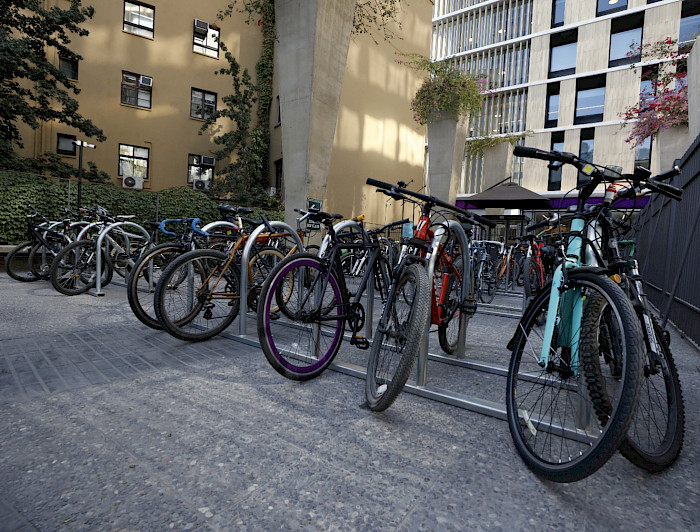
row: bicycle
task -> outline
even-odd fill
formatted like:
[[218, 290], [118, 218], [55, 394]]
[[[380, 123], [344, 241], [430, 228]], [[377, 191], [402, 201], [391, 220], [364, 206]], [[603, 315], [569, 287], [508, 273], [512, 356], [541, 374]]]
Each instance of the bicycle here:
[[[219, 206], [237, 218], [238, 231], [234, 234], [219, 236], [229, 241], [226, 252], [210, 249], [198, 249], [187, 252], [175, 259], [165, 268], [156, 285], [154, 295], [154, 308], [157, 320], [166, 332], [179, 339], [189, 341], [204, 341], [218, 334], [231, 324], [240, 311], [240, 257], [243, 246], [248, 241], [249, 233], [244, 230], [243, 215], [251, 213], [252, 209], [245, 207]], [[255, 275], [251, 268], [251, 263], [256, 264], [253, 255], [246, 266], [251, 286], [246, 294], [257, 305], [257, 285], [267, 273]], [[288, 233], [274, 231], [265, 217], [260, 220], [247, 220], [252, 223], [265, 224], [269, 233], [259, 235], [255, 244], [268, 242], [272, 239], [289, 237]], [[267, 247], [265, 255], [274, 255], [274, 261], [281, 260], [284, 256], [280, 251]], [[261, 267], [271, 259], [269, 257], [257, 263]], [[294, 253], [298, 251], [296, 246], [288, 253]]]
[[[263, 285], [260, 298], [262, 303], [258, 309], [258, 334], [261, 346], [268, 361], [277, 372], [289, 379], [304, 381], [320, 375], [333, 361], [342, 343], [346, 327], [350, 328], [350, 344], [362, 349], [369, 349], [370, 343], [360, 332], [365, 325], [366, 311], [361, 302], [365, 290], [370, 287], [368, 302], [372, 306], [374, 298], [372, 291], [376, 287], [382, 301], [386, 301], [394, 291], [411, 282], [410, 274], [400, 276], [401, 282], [392, 282], [389, 262], [382, 256], [378, 235], [389, 227], [401, 225], [407, 221], [395, 222], [376, 230], [365, 231], [361, 217], [334, 224], [343, 216], [320, 211], [312, 212], [297, 210], [324, 227], [326, 233], [317, 255], [305, 253], [287, 257], [277, 265]], [[360, 278], [352, 295], [347, 287], [341, 258], [360, 250], [364, 251]]]
[[492, 273], [493, 269], [493, 265], [486, 248], [481, 246], [471, 246], [472, 256], [472, 269], [474, 272], [474, 287], [475, 299], [479, 299], [482, 303], [488, 304], [492, 302], [495, 296], [495, 280]]
[[[651, 311], [639, 272], [638, 264], [634, 257], [635, 240], [619, 240], [617, 235], [628, 228], [628, 224], [612, 217], [618, 199], [638, 197], [643, 189], [654, 191], [676, 200], [681, 200], [682, 190], [662, 182], [680, 171], [675, 168], [651, 179], [647, 169], [636, 168], [634, 174], [620, 174], [614, 176], [631, 184], [614, 183], [607, 187], [602, 204], [590, 207], [587, 214], [590, 220], [585, 240], [590, 262], [606, 265], [631, 301], [642, 329], [645, 349], [642, 390], [632, 423], [620, 447], [621, 454], [635, 465], [653, 473], [664, 470], [675, 462], [683, 446], [684, 434], [684, 407], [681, 385], [670, 348], [668, 333], [662, 329]], [[616, 363], [607, 345], [610, 341], [602, 328], [600, 334], [600, 354], [587, 361], [591, 373], [597, 377], [604, 365]], [[590, 379], [591, 394], [594, 399], [595, 412], [602, 422], [606, 421], [610, 407], [604, 387], [597, 382], [601, 379]], [[629, 258], [623, 258], [621, 247], [630, 248]]]
[[[515, 147], [514, 155], [546, 160], [555, 167], [570, 163], [591, 180], [579, 189], [576, 211], [572, 214], [568, 242], [560, 247], [560, 261], [549, 284], [535, 297], [526, 310], [508, 346], [512, 351], [507, 380], [506, 404], [509, 427], [517, 451], [527, 466], [541, 477], [557, 482], [573, 482], [594, 473], [614, 454], [627, 433], [638, 398], [642, 376], [643, 337], [639, 321], [627, 296], [617, 284], [608, 277], [610, 271], [606, 267], [586, 264], [584, 237], [587, 225], [586, 202], [598, 185], [608, 179], [602, 170], [570, 153], [547, 152], [533, 148]], [[606, 331], [616, 363], [599, 367], [601, 372], [593, 373], [590, 362], [600, 353], [599, 332], [602, 326]], [[609, 406], [605, 419], [596, 414], [596, 397], [604, 393]]]
[[[368, 178], [367, 184], [375, 187], [392, 198], [410, 202], [420, 206], [421, 213], [412, 238], [404, 239], [394, 276], [408, 265], [415, 266], [417, 283], [416, 290], [399, 301], [409, 315], [411, 308], [415, 304], [422, 321], [422, 306], [428, 307], [430, 323], [438, 325], [438, 333], [443, 350], [451, 354], [456, 354], [460, 338], [466, 331], [466, 322], [462, 319], [472, 315], [476, 308], [468, 283], [470, 276], [468, 241], [460, 244], [452, 234], [451, 223], [447, 221], [437, 223], [431, 222], [431, 214], [437, 208], [444, 209], [459, 217], [463, 223], [496, 226], [492, 221], [458, 208], [435, 197], [411, 191], [399, 185], [393, 185]], [[377, 328], [379, 335], [398, 340], [396, 345], [382, 345], [375, 337], [367, 368], [366, 391], [367, 403], [372, 410], [380, 411], [389, 407], [403, 388], [418, 353], [418, 347], [409, 342], [409, 334], [416, 334], [412, 327], [396, 326], [388, 317], [396, 304], [391, 293]], [[428, 265], [428, 270], [433, 269], [433, 278], [427, 288], [422, 285], [422, 269], [419, 265]], [[422, 332], [424, 323], [414, 316], [415, 328]], [[401, 354], [397, 362], [395, 355], [398, 350]], [[435, 283], [435, 276], [439, 278], [439, 283]]]
[[[8, 254], [5, 261], [6, 270], [9, 276], [17, 281], [28, 282], [44, 279], [48, 279], [50, 266], [54, 259], [61, 249], [72, 242], [75, 236], [70, 233], [71, 227], [71, 220], [67, 218], [52, 222], [30, 204], [25, 204], [33, 212], [27, 216], [27, 232], [29, 240], [21, 243], [14, 247]], [[34, 223], [35, 218], [41, 219], [41, 223]]]

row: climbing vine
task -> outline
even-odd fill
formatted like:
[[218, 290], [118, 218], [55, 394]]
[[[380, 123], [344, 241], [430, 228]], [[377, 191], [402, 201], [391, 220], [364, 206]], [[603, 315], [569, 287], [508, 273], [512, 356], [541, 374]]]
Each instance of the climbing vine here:
[[508, 142], [513, 146], [515, 146], [519, 140], [532, 135], [533, 131], [526, 131], [526, 132], [519, 134], [492, 136], [481, 137], [468, 140], [465, 145], [465, 154], [469, 156], [474, 156], [481, 155], [485, 150], [503, 143]]

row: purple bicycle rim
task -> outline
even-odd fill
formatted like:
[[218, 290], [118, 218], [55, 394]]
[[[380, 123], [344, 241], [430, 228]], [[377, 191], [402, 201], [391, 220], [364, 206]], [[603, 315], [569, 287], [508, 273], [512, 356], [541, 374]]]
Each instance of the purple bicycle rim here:
[[[310, 373], [315, 371], [328, 361], [325, 356], [312, 365], [300, 367], [292, 365], [283, 357], [279, 353], [274, 342], [270, 327], [270, 316], [266, 313], [264, 325], [265, 332], [271, 347], [275, 353], [277, 359], [284, 368], [297, 373]], [[277, 278], [283, 278], [293, 269], [300, 265], [313, 267], [318, 270], [318, 262], [311, 259], [297, 259], [288, 263], [277, 276]], [[341, 333], [342, 325], [341, 320], [337, 320], [337, 325], [330, 349], [327, 350], [326, 353], [335, 351], [337, 343], [341, 341]], [[329, 280], [329, 284], [333, 287], [334, 294], [337, 302], [342, 300], [337, 284]], [[265, 308], [269, 307], [269, 301], [274, 296], [276, 289], [276, 285], [274, 290], [270, 290], [267, 298], [265, 302]]]

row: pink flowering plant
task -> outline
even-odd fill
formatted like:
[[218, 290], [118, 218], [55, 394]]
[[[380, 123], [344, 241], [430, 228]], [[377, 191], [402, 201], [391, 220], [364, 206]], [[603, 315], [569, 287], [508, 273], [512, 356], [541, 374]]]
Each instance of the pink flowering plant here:
[[411, 102], [411, 107], [415, 121], [422, 125], [445, 118], [452, 118], [459, 119], [480, 112], [484, 97], [483, 89], [484, 85], [483, 81], [473, 76], [465, 74], [460, 70], [444, 62], [432, 62], [427, 58], [418, 54], [404, 54], [405, 60], [397, 61], [419, 71], [424, 71], [428, 74]]
[[634, 121], [631, 132], [625, 141], [633, 146], [638, 146], [647, 138], [665, 129], [688, 124], [688, 90], [686, 78], [685, 61], [686, 55], [678, 51], [676, 41], [669, 37], [665, 40], [640, 46], [636, 45], [629, 54], [633, 56], [641, 56], [642, 61], [659, 60], [661, 61], [656, 69], [650, 69], [649, 73], [642, 81], [651, 81], [652, 91], [641, 94], [639, 103], [628, 107], [620, 114], [626, 121]]

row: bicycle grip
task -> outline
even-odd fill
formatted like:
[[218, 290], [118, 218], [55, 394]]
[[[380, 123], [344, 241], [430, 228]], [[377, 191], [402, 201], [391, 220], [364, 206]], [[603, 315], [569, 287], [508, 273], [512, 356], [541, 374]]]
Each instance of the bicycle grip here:
[[550, 223], [549, 220], [544, 220], [540, 222], [539, 222], [529, 225], [526, 227], [526, 231], [529, 232], [545, 227], [549, 226]]
[[[650, 180], [647, 182], [647, 186], [653, 190], [655, 190], [671, 198], [679, 201], [682, 199], [683, 189], [674, 186], [669, 184]], [[649, 186], [652, 182], [654, 186]]]
[[679, 174], [680, 174], [680, 168], [676, 165], [674, 165], [672, 169], [657, 175], [653, 179], [656, 181], [665, 181]]
[[389, 190], [396, 187], [396, 185], [392, 185], [372, 178], [367, 178], [366, 183], [367, 184], [374, 187]]
[[514, 156], [521, 157], [537, 159], [549, 161], [555, 161], [560, 160], [550, 152], [549, 152], [535, 148], [520, 146], [516, 146], [513, 152]]

